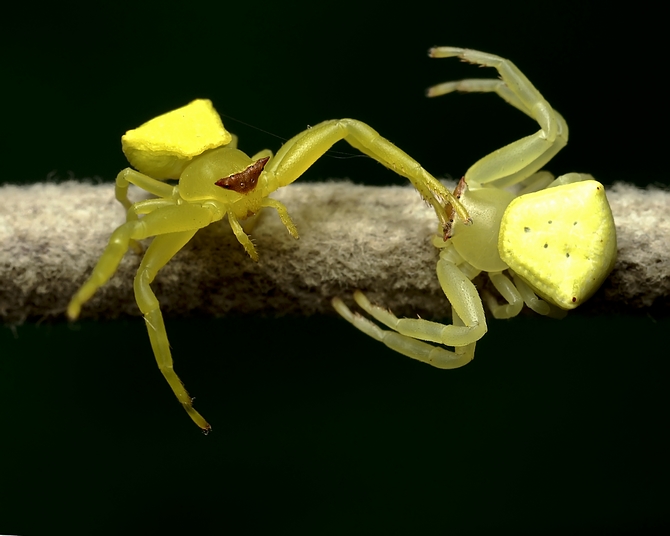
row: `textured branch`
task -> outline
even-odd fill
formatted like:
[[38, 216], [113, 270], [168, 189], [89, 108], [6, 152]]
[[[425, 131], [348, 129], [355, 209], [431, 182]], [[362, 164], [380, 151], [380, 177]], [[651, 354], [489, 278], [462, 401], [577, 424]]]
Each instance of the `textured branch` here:
[[[301, 234], [299, 241], [291, 238], [273, 210], [266, 210], [258, 218], [251, 234], [261, 256], [258, 264], [250, 260], [224, 220], [201, 231], [159, 274], [153, 286], [166, 315], [286, 314], [307, 315], [332, 312], [329, 299], [335, 295], [348, 297], [356, 287], [367, 291], [372, 299], [404, 316], [448, 317], [449, 304], [440, 290], [435, 274], [437, 251], [429, 242], [436, 227], [435, 216], [410, 187], [369, 187], [340, 182], [313, 184], [293, 184], [274, 195], [285, 203]], [[6, 323], [62, 315], [68, 300], [91, 271], [114, 228], [123, 222], [124, 212], [114, 199], [113, 185], [66, 182], [61, 184], [43, 183], [25, 187], [6, 185], [0, 188], [0, 316]], [[670, 310], [670, 192], [652, 188], [641, 190], [619, 183], [608, 192], [617, 225], [619, 257], [614, 271], [597, 295], [580, 309], [586, 312], [636, 309], [665, 314]], [[84, 307], [82, 317], [112, 317], [139, 313], [133, 297], [132, 282], [140, 258], [131, 252], [126, 255], [116, 275]]]

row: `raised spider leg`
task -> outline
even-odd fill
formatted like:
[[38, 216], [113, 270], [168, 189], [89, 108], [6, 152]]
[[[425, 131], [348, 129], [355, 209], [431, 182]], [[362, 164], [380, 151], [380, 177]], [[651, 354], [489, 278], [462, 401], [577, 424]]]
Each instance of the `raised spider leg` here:
[[532, 116], [531, 110], [527, 108], [517, 95], [512, 92], [502, 79], [464, 79], [462, 80], [445, 82], [429, 87], [426, 92], [426, 96], [430, 98], [440, 96], [454, 92], [493, 92], [498, 94], [501, 98], [527, 115]]
[[466, 172], [466, 178], [471, 187], [494, 182], [496, 187], [503, 187], [522, 181], [537, 171], [545, 164], [568, 142], [568, 127], [561, 115], [553, 109], [525, 76], [512, 62], [494, 55], [472, 50], [453, 47], [437, 47], [429, 50], [429, 56], [437, 58], [458, 56], [465, 61], [496, 68], [503, 80], [464, 81], [442, 84], [429, 91], [429, 96], [441, 95], [455, 90], [472, 91], [495, 92], [505, 100], [537, 121], [541, 128], [537, 133], [523, 138], [491, 153], [478, 161]]
[[[342, 317], [364, 333], [383, 343], [389, 348], [409, 357], [442, 369], [451, 369], [460, 367], [470, 362], [474, 357], [476, 343], [472, 343], [465, 346], [457, 347], [452, 351], [420, 341], [415, 338], [397, 332], [382, 329], [368, 319], [357, 313], [352, 312], [342, 301], [338, 296], [332, 299], [332, 305]], [[357, 303], [369, 303], [369, 309], [376, 310], [376, 306], [372, 305], [359, 290], [354, 295]], [[453, 323], [457, 326], [463, 326], [462, 321], [454, 311], [453, 316]], [[398, 320], [392, 313], [385, 311], [383, 312]], [[384, 321], [387, 326], [392, 327]], [[370, 312], [366, 307], [366, 312]]]
[[263, 171], [267, 178], [268, 193], [291, 183], [304, 173], [313, 163], [330, 149], [337, 141], [344, 140], [357, 149], [378, 161], [395, 172], [409, 179], [425, 200], [432, 205], [444, 230], [450, 227], [451, 223], [445, 206], [451, 205], [464, 222], [470, 221], [467, 212], [458, 200], [438, 181], [417, 162], [367, 125], [359, 121], [351, 119], [341, 119], [323, 122], [297, 135], [284, 144]]

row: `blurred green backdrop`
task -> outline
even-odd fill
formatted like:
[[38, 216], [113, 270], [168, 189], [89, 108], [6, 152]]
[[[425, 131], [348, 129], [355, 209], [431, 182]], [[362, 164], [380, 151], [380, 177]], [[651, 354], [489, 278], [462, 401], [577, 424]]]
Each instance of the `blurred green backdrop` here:
[[[458, 371], [440, 372], [394, 354], [335, 318], [288, 318], [167, 319], [178, 371], [215, 430], [205, 438], [183, 413], [155, 366], [142, 320], [134, 318], [110, 322], [47, 322], [0, 328], [0, 533], [141, 534], [420, 534], [650, 532], [668, 524], [667, 349], [668, 318], [642, 316], [587, 318], [577, 312], [561, 322], [533, 317], [491, 322], [489, 334], [478, 344], [475, 362]], [[352, 117], [367, 122], [437, 175], [459, 176], [479, 157], [538, 128], [530, 120], [492, 95], [453, 95], [430, 101], [422, 95], [426, 87], [440, 81], [495, 74], [451, 60], [429, 60], [425, 51], [434, 44], [471, 47], [511, 58], [569, 122], [571, 143], [547, 167], [554, 172], [587, 171], [608, 185], [617, 180], [668, 184], [665, 158], [667, 109], [665, 85], [659, 82], [667, 45], [661, 39], [665, 16], [636, 3], [625, 11], [605, 10], [588, 1], [549, 4], [440, 1], [399, 6], [384, 2], [163, 2], [107, 2], [17, 6], [2, 32], [4, 169], [0, 183], [37, 183], [50, 175], [112, 179], [125, 164], [119, 138], [126, 130], [197, 97], [211, 98], [220, 112], [285, 138], [327, 118]], [[325, 157], [301, 181], [348, 177], [363, 184], [402, 184], [402, 180], [369, 159]], [[239, 134], [242, 149], [279, 148], [282, 140], [224, 117], [228, 129]], [[342, 143], [335, 149], [355, 153]]]
[[[666, 141], [651, 129], [668, 112], [662, 85], [657, 82], [665, 44], [661, 42], [659, 12], [603, 10], [589, 2], [569, 1], [547, 6], [514, 1], [496, 6], [486, 2], [425, 2], [398, 8], [383, 2], [353, 2], [345, 0], [330, 5], [304, 1], [235, 3], [214, 1], [170, 2], [137, 2], [132, 6], [104, 0], [95, 4], [59, 2], [15, 15], [2, 33], [5, 155], [3, 181], [41, 181], [52, 170], [63, 176], [112, 178], [126, 164], [120, 149], [120, 135], [144, 121], [198, 97], [211, 98], [220, 112], [285, 138], [327, 118], [352, 117], [365, 121], [416, 158], [433, 173], [460, 176], [478, 157], [537, 129], [537, 125], [494, 95], [453, 95], [430, 100], [423, 96], [428, 85], [464, 77], [495, 76], [494, 69], [479, 70], [454, 59], [429, 60], [426, 49], [436, 45], [465, 46], [511, 58], [567, 120], [571, 129], [570, 144], [550, 165], [555, 171], [590, 171], [607, 184], [617, 180], [656, 181], [666, 172], [660, 156]], [[311, 173], [304, 180], [349, 176], [358, 181], [401, 182], [375, 163], [327, 160], [327, 164]], [[244, 148], [279, 147], [282, 141], [226, 119], [230, 129], [240, 134]]]

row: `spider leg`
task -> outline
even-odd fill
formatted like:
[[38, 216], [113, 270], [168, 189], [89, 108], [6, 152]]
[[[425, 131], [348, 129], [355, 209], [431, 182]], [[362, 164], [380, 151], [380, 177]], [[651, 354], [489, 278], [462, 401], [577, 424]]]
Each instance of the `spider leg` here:
[[548, 303], [540, 298], [536, 294], [527, 283], [511, 270], [510, 269], [514, 283], [524, 302], [530, 309], [541, 315], [548, 315], [551, 309]]
[[[383, 329], [368, 319], [350, 310], [339, 297], [332, 299], [332, 305], [342, 317], [364, 333], [383, 343], [391, 349], [411, 358], [442, 369], [451, 369], [460, 367], [473, 360], [476, 343], [471, 343], [465, 346], [457, 347], [453, 351], [421, 341], [414, 337], [393, 331]], [[381, 322], [393, 329], [392, 325], [407, 319], [399, 319], [389, 312], [370, 304], [370, 308], [364, 306], [364, 310], [379, 320], [378, 316], [371, 311], [383, 310], [385, 320], [390, 320]], [[454, 311], [453, 316], [453, 322], [455, 326], [463, 326], [462, 321]], [[360, 291], [356, 291], [355, 297], [360, 306], [360, 296], [369, 304], [366, 298]]]
[[503, 305], [499, 304], [493, 295], [489, 293], [487, 295], [487, 304], [495, 319], [507, 319], [516, 316], [521, 312], [524, 302], [519, 291], [513, 282], [501, 272], [491, 272], [489, 277], [495, 287], [502, 296], [508, 303]]
[[115, 194], [116, 198], [124, 207], [128, 211], [131, 207], [131, 203], [128, 198], [128, 188], [131, 183], [146, 191], [162, 198], [172, 198], [175, 187], [162, 181], [150, 177], [130, 168], [126, 168], [119, 173], [116, 179]]
[[136, 231], [140, 223], [137, 219], [124, 223], [113, 232], [105, 249], [98, 261], [90, 276], [71, 299], [67, 307], [67, 316], [72, 320], [78, 319], [82, 305], [90, 299], [98, 289], [106, 283], [116, 271], [120, 262], [130, 246], [132, 241], [147, 238]]
[[470, 167], [466, 174], [466, 179], [471, 186], [488, 184], [497, 187], [503, 187], [518, 183], [542, 168], [568, 142], [568, 127], [562, 116], [553, 109], [521, 71], [510, 61], [495, 55], [468, 49], [452, 47], [437, 47], [429, 50], [429, 56], [437, 58], [457, 56], [465, 61], [497, 69], [502, 79], [468, 80], [444, 83], [429, 89], [429, 96], [435, 96], [457, 91], [495, 92], [505, 100], [537, 121], [541, 129], [535, 134], [527, 136], [489, 154]]
[[[140, 203], [132, 204], [128, 198], [128, 189], [130, 184], [134, 184], [140, 188], [161, 198], [161, 201], [174, 204], [173, 197], [174, 187], [161, 181], [152, 178], [130, 168], [126, 168], [117, 175], [115, 189], [115, 194], [116, 198], [126, 210], [126, 221], [137, 220], [137, 214], [144, 214], [148, 213], [147, 206], [151, 205], [155, 205], [158, 200], [149, 200], [140, 202], [143, 206], [143, 212], [134, 208]], [[142, 246], [135, 240], [130, 240], [130, 247], [138, 254], [142, 254]], [[160, 207], [164, 204], [160, 202]]]
[[106, 248], [89, 278], [72, 298], [67, 309], [68, 317], [73, 320], [78, 317], [82, 306], [115, 272], [131, 241], [155, 236], [140, 265], [134, 283], [136, 301], [145, 318], [151, 343], [158, 366], [177, 397], [196, 424], [206, 431], [210, 429], [209, 425], [192, 406], [192, 401], [174, 370], [168, 339], [158, 301], [150, 286], [157, 273], [193, 236], [198, 230], [223, 217], [225, 211], [214, 202], [206, 202], [201, 205], [193, 203], [155, 208], [141, 220], [131, 220], [122, 225], [114, 231]]
[[159, 303], [150, 285], [159, 271], [194, 235], [198, 229], [166, 234], [155, 237], [144, 256], [134, 281], [134, 287], [136, 300], [145, 320], [152, 348], [159, 368], [177, 398], [194, 422], [205, 431], [212, 429], [207, 422], [193, 407], [192, 400], [174, 369], [169, 343]]
[[466, 210], [450, 191], [429, 173], [416, 161], [366, 124], [353, 119], [342, 119], [325, 121], [298, 134], [284, 144], [265, 168], [264, 173], [267, 180], [267, 195], [278, 188], [290, 184], [300, 176], [338, 141], [345, 140], [353, 147], [368, 155], [400, 175], [408, 178], [426, 201], [432, 205], [444, 229], [451, 224], [446, 205], [452, 205], [462, 220], [466, 222], [470, 219]]
[[296, 227], [290, 216], [286, 207], [284, 204], [277, 200], [272, 198], [266, 197], [261, 202], [261, 207], [267, 207], [274, 208], [277, 212], [283, 224], [294, 238], [298, 239], [298, 232]]
[[72, 298], [67, 308], [67, 315], [72, 320], [76, 319], [80, 313], [82, 305], [92, 297], [98, 288], [105, 284], [113, 275], [132, 242], [152, 236], [188, 230], [194, 231], [222, 218], [224, 212], [212, 203], [207, 203], [202, 205], [193, 204], [175, 205], [159, 208], [153, 211], [140, 220], [131, 220], [121, 225], [113, 232], [105, 249], [89, 277]]
[[[145, 215], [150, 213], [159, 208], [170, 206], [174, 206], [177, 202], [173, 199], [158, 198], [154, 198], [136, 202], [127, 210], [126, 221], [137, 220], [140, 214]], [[131, 239], [128, 246], [133, 249], [137, 255], [142, 254], [144, 248], [137, 240]]]
[[[383, 330], [362, 316], [352, 313], [339, 298], [335, 298], [332, 303], [336, 310], [348, 321], [360, 330], [380, 341], [398, 352], [440, 368], [454, 368], [462, 366], [471, 360], [474, 354], [474, 344], [488, 331], [482, 303], [476, 288], [460, 267], [450, 260], [448, 247], [441, 251], [437, 266], [437, 274], [443, 291], [452, 305], [453, 324], [447, 325], [422, 319], [404, 318], [400, 319], [391, 312], [370, 302], [360, 290], [354, 293], [355, 302], [367, 313], [375, 319], [394, 331]], [[454, 352], [419, 341], [424, 341], [456, 347]]]

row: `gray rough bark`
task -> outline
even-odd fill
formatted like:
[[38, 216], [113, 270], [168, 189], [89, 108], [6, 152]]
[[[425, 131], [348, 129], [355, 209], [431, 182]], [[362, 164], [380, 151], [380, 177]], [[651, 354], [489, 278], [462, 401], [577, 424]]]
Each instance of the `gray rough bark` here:
[[[300, 240], [291, 239], [275, 212], [267, 209], [259, 216], [251, 233], [260, 255], [260, 262], [253, 262], [237, 242], [225, 220], [201, 231], [159, 274], [153, 285], [165, 315], [288, 314], [292, 315], [333, 314], [329, 299], [336, 295], [348, 298], [357, 287], [401, 316], [448, 317], [450, 308], [438, 285], [435, 270], [437, 251], [429, 242], [437, 227], [434, 215], [411, 187], [371, 187], [339, 182], [293, 185], [274, 194], [286, 204], [299, 230]], [[114, 228], [124, 221], [124, 212], [114, 198], [113, 185], [70, 182], [0, 187], [0, 318], [8, 324], [63, 315], [69, 298], [90, 273]], [[594, 298], [580, 308], [584, 312], [621, 311], [635, 310], [667, 315], [670, 303], [670, 192], [652, 187], [644, 190], [618, 183], [607, 191], [617, 226], [619, 253], [614, 271]], [[139, 314], [133, 295], [132, 282], [140, 257], [129, 251], [115, 275], [83, 308], [82, 317], [113, 317]]]

